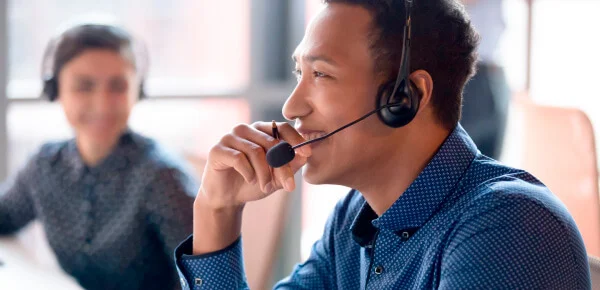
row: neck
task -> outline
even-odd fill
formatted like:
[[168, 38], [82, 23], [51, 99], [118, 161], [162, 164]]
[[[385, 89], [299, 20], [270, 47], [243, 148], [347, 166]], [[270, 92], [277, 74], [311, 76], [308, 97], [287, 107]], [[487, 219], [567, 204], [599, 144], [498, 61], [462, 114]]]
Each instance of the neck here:
[[[393, 140], [404, 140], [401, 144], [389, 142], [390, 145], [385, 148], [386, 154], [381, 154], [381, 158], [370, 163], [373, 165], [368, 168], [369, 175], [367, 179], [361, 178], [353, 187], [361, 192], [375, 213], [380, 216], [392, 206], [393, 204], [406, 190], [410, 186], [431, 160], [450, 133], [448, 130], [436, 125], [432, 125], [429, 127], [417, 126], [405, 127], [400, 133], [411, 138], [397, 138]], [[428, 132], [424, 135], [422, 132]]]
[[92, 167], [97, 165], [103, 160], [111, 153], [119, 139], [119, 137], [115, 138], [110, 142], [105, 142], [101, 144], [82, 137], [77, 137], [76, 141], [78, 150], [84, 163], [88, 166]]

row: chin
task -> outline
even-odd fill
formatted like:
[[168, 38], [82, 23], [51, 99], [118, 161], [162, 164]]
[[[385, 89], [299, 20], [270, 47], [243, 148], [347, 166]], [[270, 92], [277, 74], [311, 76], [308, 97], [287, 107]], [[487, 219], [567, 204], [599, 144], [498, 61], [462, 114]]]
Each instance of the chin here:
[[110, 143], [114, 142], [114, 140], [119, 138], [122, 132], [119, 128], [114, 127], [110, 128], [104, 128], [100, 129], [96, 128], [89, 128], [83, 132], [82, 132], [88, 140], [92, 141], [97, 144]]
[[332, 168], [324, 168], [323, 164], [320, 166], [313, 164], [307, 163], [302, 169], [302, 174], [304, 179], [307, 183], [315, 185], [328, 184], [334, 184], [334, 180], [332, 177], [332, 171], [331, 173]]
[[[303, 180], [310, 184], [317, 185], [321, 185], [325, 184], [332, 185], [339, 185], [348, 187], [352, 187], [354, 177], [356, 172], [352, 170], [352, 167], [347, 164], [333, 163], [329, 160], [326, 162], [311, 162], [310, 157], [308, 162], [302, 169]], [[338, 164], [335, 166], [331, 165], [333, 164]]]
[[322, 184], [320, 176], [316, 166], [312, 165], [311, 165], [307, 163], [306, 165], [302, 167], [302, 175], [304, 180], [310, 184]]

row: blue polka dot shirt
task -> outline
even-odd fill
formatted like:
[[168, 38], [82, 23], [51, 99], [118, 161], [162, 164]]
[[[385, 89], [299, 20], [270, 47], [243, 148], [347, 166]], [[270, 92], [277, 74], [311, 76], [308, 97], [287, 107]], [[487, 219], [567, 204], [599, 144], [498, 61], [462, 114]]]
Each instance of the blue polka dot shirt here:
[[[464, 130], [459, 125], [451, 134], [427, 166], [394, 204], [378, 217], [358, 191], [353, 190], [337, 204], [326, 224], [323, 235], [313, 246], [310, 257], [274, 288], [280, 289], [498, 289], [590, 289], [590, 277], [584, 244], [572, 218], [562, 203], [538, 180], [526, 172], [504, 166], [480, 154]], [[225, 249], [208, 255], [192, 256], [191, 236], [174, 252], [183, 289], [234, 289], [247, 288], [242, 261], [241, 238]]]
[[0, 235], [12, 234], [34, 219], [39, 220], [43, 226], [50, 245], [64, 271], [76, 278], [80, 285], [86, 289], [154, 289], [166, 290], [179, 288], [179, 281], [172, 257], [175, 248], [192, 230], [193, 197], [197, 190], [197, 183], [184, 167], [154, 141], [128, 130], [120, 139], [113, 152], [95, 167], [87, 167], [81, 158], [74, 140], [45, 144], [18, 174], [0, 187]]

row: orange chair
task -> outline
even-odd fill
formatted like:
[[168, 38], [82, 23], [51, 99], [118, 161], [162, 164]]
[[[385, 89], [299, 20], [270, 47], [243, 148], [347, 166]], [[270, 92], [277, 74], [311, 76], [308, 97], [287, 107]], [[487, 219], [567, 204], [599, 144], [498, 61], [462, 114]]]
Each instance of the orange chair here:
[[585, 113], [578, 109], [543, 106], [522, 100], [515, 103], [516, 117], [522, 117], [523, 140], [521, 166], [538, 178], [564, 203], [574, 219], [582, 235], [588, 254], [600, 257], [600, 208], [596, 151], [592, 125]]

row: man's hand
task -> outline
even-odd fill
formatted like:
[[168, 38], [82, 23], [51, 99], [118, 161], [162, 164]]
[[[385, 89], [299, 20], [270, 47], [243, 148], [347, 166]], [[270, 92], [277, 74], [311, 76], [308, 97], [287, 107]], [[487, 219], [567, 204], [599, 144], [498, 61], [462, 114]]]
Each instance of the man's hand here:
[[[231, 133], [224, 136], [210, 151], [202, 179], [202, 183], [194, 204], [194, 234], [193, 247], [194, 254], [201, 254], [216, 251], [226, 247], [240, 236], [242, 211], [246, 202], [262, 199], [282, 188], [289, 192], [295, 189], [294, 173], [302, 167], [312, 152], [307, 145], [299, 149], [295, 158], [291, 163], [280, 168], [272, 169], [266, 161], [266, 151], [280, 142], [271, 136], [271, 123], [259, 122], [252, 125], [237, 125]], [[293, 127], [286, 123], [278, 123], [280, 137], [293, 146], [305, 141]]]

